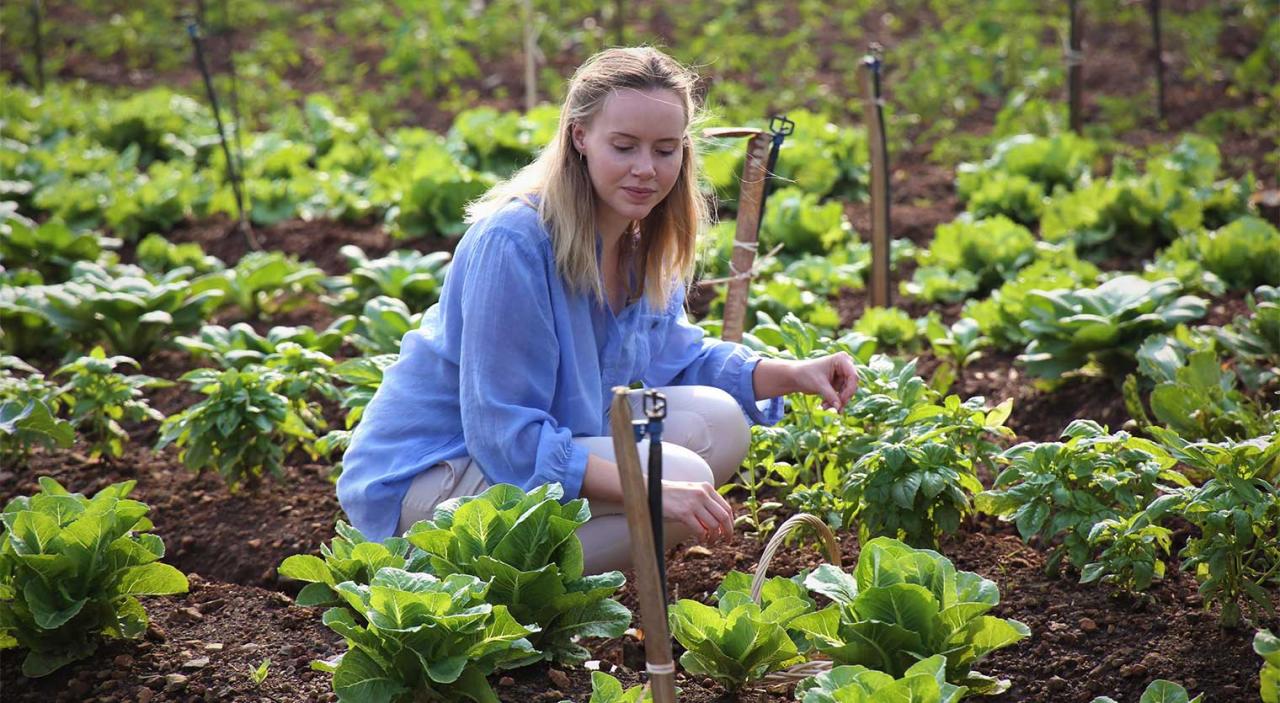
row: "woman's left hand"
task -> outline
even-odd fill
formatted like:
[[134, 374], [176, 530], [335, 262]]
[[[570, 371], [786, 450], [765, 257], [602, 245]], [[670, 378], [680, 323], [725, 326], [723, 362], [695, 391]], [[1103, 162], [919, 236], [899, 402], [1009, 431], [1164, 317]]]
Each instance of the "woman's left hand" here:
[[844, 351], [820, 358], [796, 361], [769, 359], [760, 361], [754, 380], [758, 399], [798, 392], [820, 396], [823, 400], [823, 407], [837, 411], [841, 410], [858, 389], [858, 376], [851, 356]]

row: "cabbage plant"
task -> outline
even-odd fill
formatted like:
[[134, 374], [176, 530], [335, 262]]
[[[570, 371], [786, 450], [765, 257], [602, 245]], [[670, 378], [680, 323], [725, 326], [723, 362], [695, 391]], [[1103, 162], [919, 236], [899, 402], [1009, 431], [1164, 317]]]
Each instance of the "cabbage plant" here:
[[796, 688], [796, 698], [803, 703], [959, 703], [968, 691], [967, 687], [950, 684], [946, 680], [946, 659], [941, 655], [935, 655], [911, 665], [900, 679], [876, 670], [857, 665], [838, 666], [827, 672], [802, 681]]

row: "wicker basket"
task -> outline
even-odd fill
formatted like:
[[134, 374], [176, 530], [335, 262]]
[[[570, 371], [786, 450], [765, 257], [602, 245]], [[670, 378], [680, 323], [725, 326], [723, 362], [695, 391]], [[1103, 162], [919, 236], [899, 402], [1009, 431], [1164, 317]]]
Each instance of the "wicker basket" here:
[[[828, 525], [818, 517], [807, 513], [801, 513], [793, 516], [784, 522], [766, 545], [754, 574], [750, 596], [759, 605], [763, 585], [767, 577], [768, 566], [788, 535], [802, 527], [811, 527], [817, 532], [826, 553], [827, 561], [839, 568], [842, 564], [838, 541]], [[777, 688], [797, 683], [802, 680], [826, 672], [832, 668], [832, 661], [825, 659], [811, 659], [785, 669], [771, 673], [762, 678], [759, 685], [768, 688]]]

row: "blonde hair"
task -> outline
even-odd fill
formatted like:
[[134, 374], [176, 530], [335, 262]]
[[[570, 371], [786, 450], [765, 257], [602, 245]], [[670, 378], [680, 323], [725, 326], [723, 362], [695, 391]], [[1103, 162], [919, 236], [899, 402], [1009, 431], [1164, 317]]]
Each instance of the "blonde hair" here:
[[[581, 292], [592, 292], [600, 302], [604, 299], [596, 253], [596, 200], [586, 163], [573, 144], [572, 131], [575, 125], [586, 127], [601, 110], [607, 98], [619, 89], [670, 90], [678, 94], [686, 116], [686, 133], [682, 142], [682, 166], [671, 192], [637, 223], [638, 248], [622, 250], [643, 265], [639, 285], [654, 310], [665, 309], [677, 285], [688, 285], [694, 270], [697, 236], [710, 223], [710, 208], [698, 188], [698, 164], [693, 140], [689, 132], [699, 114], [695, 91], [696, 75], [665, 54], [650, 47], [608, 49], [593, 56], [575, 71], [562, 106], [557, 133], [534, 161], [467, 207], [467, 222], [474, 222], [489, 216], [515, 198], [533, 204], [551, 235], [557, 270], [571, 287]], [[628, 299], [635, 298], [639, 290], [628, 290]], [[624, 236], [623, 247], [631, 245]]]

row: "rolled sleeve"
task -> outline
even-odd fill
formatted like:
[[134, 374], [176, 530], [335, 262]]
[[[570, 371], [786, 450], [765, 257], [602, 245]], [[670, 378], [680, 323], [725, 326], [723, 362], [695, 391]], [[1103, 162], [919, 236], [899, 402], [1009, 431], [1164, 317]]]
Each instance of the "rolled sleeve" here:
[[754, 424], [773, 425], [781, 419], [784, 409], [783, 398], [775, 398], [764, 401], [757, 400], [752, 375], [761, 357], [749, 348], [741, 344], [708, 338], [702, 329], [690, 323], [683, 308], [683, 292], [678, 292], [667, 312], [671, 319], [669, 324], [657, 327], [662, 338], [651, 340], [651, 347], [657, 350], [642, 380], [649, 386], [676, 385], [707, 385], [724, 390], [737, 400], [747, 418]]
[[459, 371], [462, 427], [467, 448], [490, 484], [509, 483], [526, 490], [554, 481], [563, 485], [566, 501], [578, 496], [587, 462], [587, 451], [573, 442], [571, 430], [558, 424], [550, 412], [556, 388], [559, 350], [554, 317], [549, 301], [546, 264], [534, 245], [498, 231], [486, 232], [469, 256], [467, 281], [475, 282], [461, 292], [462, 324]]

